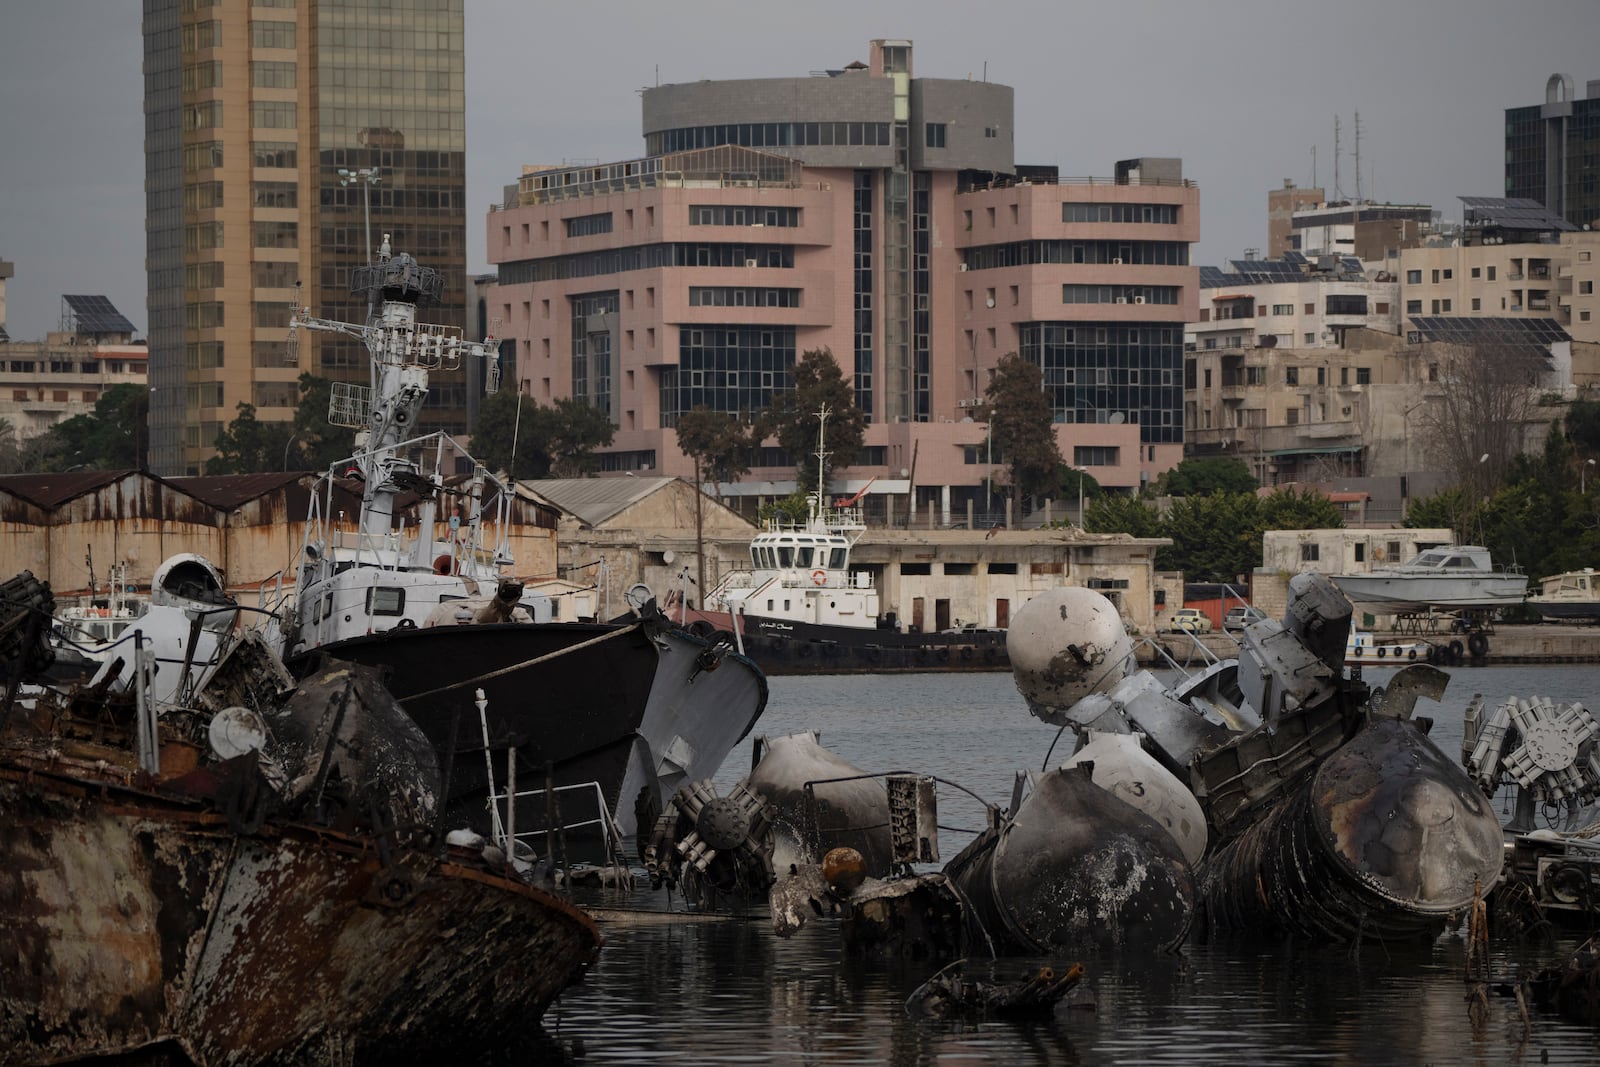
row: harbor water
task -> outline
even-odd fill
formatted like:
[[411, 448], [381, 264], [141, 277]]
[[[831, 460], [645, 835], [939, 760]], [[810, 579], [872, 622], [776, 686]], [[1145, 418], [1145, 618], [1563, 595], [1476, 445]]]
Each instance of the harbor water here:
[[[1180, 956], [1084, 956], [1085, 984], [1049, 1021], [960, 1023], [910, 1017], [904, 1001], [937, 965], [846, 961], [835, 922], [814, 921], [791, 940], [779, 940], [765, 920], [712, 920], [685, 914], [681, 902], [642, 886], [630, 896], [598, 891], [583, 902], [603, 912], [606, 943], [597, 967], [548, 1011], [540, 1040], [509, 1051], [506, 1062], [761, 1064], [1390, 1064], [1600, 1063], [1600, 1032], [1535, 1012], [1526, 1027], [1513, 998], [1490, 993], [1487, 1013], [1469, 1018], [1465, 933], [1447, 933], [1432, 944], [1320, 948], [1292, 945], [1188, 942]], [[996, 806], [1008, 805], [1016, 770], [1041, 768], [1058, 731], [1030, 717], [1007, 674], [788, 677], [772, 679], [769, 709], [756, 731], [772, 736], [819, 729], [823, 744], [869, 772], [915, 770], [960, 783]], [[1491, 708], [1512, 694], [1600, 704], [1600, 668], [1566, 666], [1456, 668], [1443, 703], [1420, 702], [1416, 713], [1434, 718], [1433, 738], [1451, 757], [1459, 757], [1462, 707], [1477, 692]], [[1556, 960], [1582, 938], [1562, 932], [1553, 943], [1526, 945], [1498, 935], [1492, 942], [1491, 975], [1512, 982]], [[956, 790], [940, 785], [941, 853], [950, 859], [983, 822], [983, 807]], [[968, 961], [967, 977], [1017, 978], [1046, 963], [1062, 969], [1074, 959]], [[730, 756], [716, 783], [725, 792], [750, 766], [749, 739]], [[1071, 734], [1061, 738], [1048, 759], [1055, 764], [1071, 750]], [[1381, 686], [1393, 670], [1368, 670], [1367, 681]]]

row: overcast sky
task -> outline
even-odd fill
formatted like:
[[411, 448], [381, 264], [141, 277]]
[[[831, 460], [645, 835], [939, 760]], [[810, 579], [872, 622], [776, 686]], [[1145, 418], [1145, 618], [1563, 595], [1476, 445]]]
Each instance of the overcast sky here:
[[[758, 0], [675, 0], [669, 3], [536, 3], [529, 0], [466, 0], [469, 268], [484, 269], [484, 214], [524, 164], [621, 160], [643, 154], [638, 89], [657, 83], [808, 74], [866, 58], [870, 38], [910, 38], [917, 76], [987, 78], [1016, 88], [1016, 161], [1059, 166], [1063, 175], [1110, 175], [1115, 160], [1142, 155], [1183, 157], [1185, 174], [1201, 186], [1202, 236], [1194, 262], [1217, 263], [1266, 242], [1265, 194], [1287, 178], [1310, 185], [1314, 145], [1319, 182], [1332, 186], [1334, 115], [1344, 124], [1341, 188], [1355, 193], [1353, 114], [1362, 113], [1362, 192], [1376, 200], [1428, 203], [1459, 219], [1457, 196], [1503, 194], [1503, 109], [1542, 102], [1546, 78], [1555, 71], [1571, 74], [1581, 95], [1588, 78], [1600, 79], [1600, 0], [1343, 0], [1339, 2], [1228, 0], [1117, 3], [827, 0], [779, 4]], [[140, 4], [135, 0], [0, 0], [0, 257], [17, 265], [8, 289], [8, 330], [17, 341], [39, 339], [57, 324], [62, 293], [105, 293], [142, 330], [145, 325]]]

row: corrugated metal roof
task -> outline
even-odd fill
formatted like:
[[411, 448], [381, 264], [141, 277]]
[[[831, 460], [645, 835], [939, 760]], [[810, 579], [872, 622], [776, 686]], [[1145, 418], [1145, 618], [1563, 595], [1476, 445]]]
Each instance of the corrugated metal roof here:
[[19, 497], [47, 510], [54, 509], [67, 501], [102, 488], [136, 472], [129, 470], [112, 471], [87, 470], [63, 473], [0, 475], [0, 491]]
[[272, 472], [256, 474], [172, 477], [167, 480], [183, 491], [206, 503], [219, 508], [228, 509], [277, 491], [286, 485], [297, 483], [302, 479], [316, 477], [302, 472]]
[[663, 477], [647, 478], [625, 476], [600, 478], [550, 479], [523, 481], [519, 484], [564, 511], [575, 516], [591, 527], [599, 525], [639, 501], [678, 479]]

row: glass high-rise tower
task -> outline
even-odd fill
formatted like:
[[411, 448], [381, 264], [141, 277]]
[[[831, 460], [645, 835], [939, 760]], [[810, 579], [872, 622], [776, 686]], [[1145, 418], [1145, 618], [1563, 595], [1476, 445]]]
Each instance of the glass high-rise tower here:
[[[263, 421], [292, 419], [302, 370], [360, 383], [369, 376], [362, 346], [324, 334], [302, 334], [296, 353], [288, 345], [288, 321], [297, 303], [319, 316], [362, 322], [367, 305], [349, 292], [349, 272], [368, 255], [363, 195], [370, 192], [371, 242], [375, 248], [385, 235], [447, 280], [442, 304], [423, 313], [431, 321], [465, 325], [465, 141], [463, 0], [144, 0], [148, 302], [150, 315], [151, 465], [158, 474], [197, 473], [212, 452], [215, 438], [248, 402]], [[465, 374], [438, 373], [424, 418], [427, 428], [466, 429]], [[378, 176], [374, 186], [349, 176], [370, 170]]]

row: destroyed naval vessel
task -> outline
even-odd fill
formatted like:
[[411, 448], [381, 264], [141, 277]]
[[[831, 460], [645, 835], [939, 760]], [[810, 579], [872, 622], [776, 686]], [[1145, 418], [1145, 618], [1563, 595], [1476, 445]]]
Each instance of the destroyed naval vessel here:
[[974, 953], [1041, 955], [1111, 947], [1174, 950], [1195, 924], [1210, 935], [1251, 935], [1335, 943], [1434, 937], [1498, 883], [1504, 855], [1498, 819], [1486, 793], [1427, 737], [1432, 721], [1413, 715], [1417, 699], [1442, 697], [1448, 676], [1424, 664], [1404, 668], [1381, 690], [1343, 667], [1352, 606], [1325, 578], [1312, 574], [1295, 577], [1284, 618], [1258, 620], [1243, 631], [1239, 656], [1167, 686], [1149, 671], [1134, 670], [1134, 647], [1112, 603], [1094, 590], [1065, 586], [1034, 597], [1014, 618], [1008, 637], [1014, 680], [1033, 714], [1076, 742], [1053, 763], [1053, 744], [1040, 771], [1019, 773], [1009, 807], [988, 806], [988, 826], [939, 872], [926, 870], [939, 860], [932, 774], [869, 775], [821, 749], [814, 736], [778, 739], [729, 797], [717, 797], [706, 782], [679, 792], [657, 826], [649, 860], [657, 880], [715, 887], [695, 899], [712, 908], [768, 890], [771, 918], [780, 935], [791, 933], [810, 917], [839, 914], [851, 950], [948, 957]]
[[254, 633], [242, 634], [191, 679], [152, 686], [155, 651], [142, 640], [90, 687], [23, 688], [49, 659], [37, 617], [48, 619], [48, 588], [25, 574], [5, 584], [0, 611], [0, 658], [11, 681], [0, 701], [0, 969], [0, 1061], [40, 1065], [129, 1055], [215, 1065], [323, 1062], [415, 1062], [418, 1057], [467, 1054], [526, 1027], [595, 960], [601, 940], [592, 919], [498, 855], [446, 846], [440, 812], [441, 774], [432, 747], [369, 669], [327, 659], [297, 684]]

